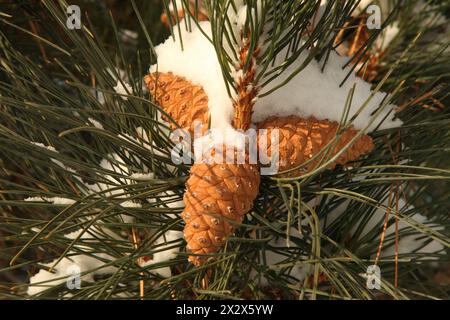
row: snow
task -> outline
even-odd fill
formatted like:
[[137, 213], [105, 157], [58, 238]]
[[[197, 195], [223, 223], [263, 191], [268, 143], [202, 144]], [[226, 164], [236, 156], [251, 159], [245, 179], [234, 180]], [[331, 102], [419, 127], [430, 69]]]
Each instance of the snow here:
[[154, 178], [154, 174], [152, 173], [134, 173], [129, 176], [129, 178], [132, 180], [139, 181], [143, 181], [152, 180]]
[[95, 89], [96, 88], [90, 88], [90, 93], [91, 91], [92, 96], [96, 98], [98, 102], [102, 105], [104, 105], [106, 101], [103, 92], [100, 91]]
[[375, 43], [376, 46], [379, 50], [384, 51], [394, 39], [398, 34], [400, 30], [398, 24], [399, 23], [393, 23], [385, 28], [377, 39]]
[[[134, 173], [127, 167], [123, 158], [115, 153], [111, 153], [101, 160], [100, 167], [108, 171], [115, 172], [124, 176], [124, 178], [118, 178], [114, 177], [110, 174], [102, 174], [102, 178], [107, 181], [94, 184], [88, 184], [79, 179], [78, 180], [86, 186], [88, 190], [84, 195], [91, 195], [94, 193], [102, 193], [106, 196], [116, 196], [117, 199], [125, 198], [127, 194], [126, 189], [125, 191], [126, 186], [131, 185], [139, 181], [147, 181], [154, 178], [154, 174], [150, 172], [140, 173], [142, 172]], [[57, 205], [70, 205], [76, 203], [76, 200], [58, 197], [30, 197], [23, 200], [29, 202], [48, 202]], [[126, 200], [120, 203], [120, 206], [128, 208], [140, 208], [141, 204], [134, 201]], [[67, 167], [60, 161], [55, 159], [50, 159], [55, 163], [64, 169], [75, 174], [76, 171]], [[57, 152], [53, 147], [48, 147], [41, 143], [32, 142], [33, 144], [52, 151]], [[128, 216], [123, 215], [124, 220], [130, 220]], [[118, 188], [118, 184], [123, 186], [123, 188]], [[109, 190], [113, 188], [116, 190]], [[128, 155], [128, 152], [124, 152]]]
[[[313, 116], [320, 120], [328, 119], [332, 121], [340, 121], [351, 89], [355, 84], [355, 89], [350, 110], [350, 118], [357, 114], [358, 109], [366, 103], [368, 103], [352, 124], [358, 129], [369, 127], [369, 131], [374, 130], [379, 121], [369, 124], [373, 118], [372, 113], [378, 109], [386, 97], [384, 93], [372, 93], [370, 84], [359, 78], [353, 72], [344, 84], [340, 85], [350, 71], [350, 66], [343, 68], [349, 58], [340, 57], [336, 52], [331, 52], [323, 73], [321, 69], [323, 64], [313, 60], [286, 85], [268, 96], [258, 98], [255, 105], [252, 120], [257, 123], [271, 116], [283, 116], [296, 115], [304, 117], [309, 117]], [[209, 109], [211, 116], [211, 127], [225, 132], [231, 125], [233, 110], [232, 100], [228, 95], [214, 47], [195, 25], [189, 33], [182, 25], [183, 51], [178, 41], [171, 37], [162, 44], [155, 48], [158, 58], [158, 64], [151, 67], [149, 72], [172, 72], [177, 75], [182, 76], [194, 83], [203, 87], [209, 99]], [[264, 92], [285, 80], [291, 73], [297, 69], [308, 56], [306, 49], [295, 62], [275, 81], [266, 88], [262, 88]], [[386, 129], [401, 125], [401, 120], [392, 120], [390, 115], [379, 128]], [[210, 22], [200, 22], [200, 28], [210, 36], [211, 32]], [[377, 119], [383, 119], [394, 106], [389, 105], [378, 115]], [[284, 54], [280, 53], [274, 67], [283, 63]]]
[[[161, 236], [156, 239], [153, 244], [154, 248], [152, 249], [156, 251], [153, 255], [152, 259], [148, 261], [141, 264], [141, 267], [148, 267], [155, 264], [166, 262], [172, 259], [176, 258], [177, 254], [179, 251], [179, 246], [175, 243], [168, 243], [183, 239], [183, 233], [180, 231], [168, 230]], [[168, 278], [172, 276], [171, 272], [170, 267], [162, 267], [158, 268], [149, 270], [151, 272], [159, 275], [164, 278]]]
[[[69, 276], [73, 276], [74, 269], [82, 274], [87, 271], [86, 275], [81, 275], [80, 280], [93, 283], [95, 275], [111, 274], [117, 270], [117, 268], [113, 266], [104, 266], [107, 262], [103, 261], [112, 261], [114, 258], [104, 253], [97, 253], [89, 255], [79, 254], [74, 251], [70, 251], [67, 256], [58, 263], [52, 272], [42, 269], [35, 275], [30, 278], [30, 284], [27, 290], [28, 295], [34, 295], [40, 293], [48, 288], [53, 287], [66, 282]], [[97, 241], [95, 237], [90, 233], [96, 233], [93, 228], [91, 228], [82, 234], [80, 239], [84, 240]], [[78, 237], [83, 230], [79, 230], [68, 234], [64, 236], [68, 239], [74, 239]], [[49, 263], [44, 263], [41, 265], [51, 268], [54, 264], [56, 260]], [[75, 247], [82, 250], [89, 249], [85, 246], [76, 244]], [[119, 238], [110, 231], [108, 232], [115, 238]], [[101, 237], [103, 235], [99, 234], [97, 235]]]
[[44, 148], [48, 150], [53, 152], [57, 152], [55, 148], [51, 146], [47, 146], [42, 143], [31, 141], [31, 143], [42, 148]]
[[[211, 115], [211, 124], [213, 128], [225, 129], [230, 127], [233, 111], [232, 102], [229, 97], [227, 91], [223, 78], [221, 68], [218, 62], [216, 52], [213, 46], [197, 27], [193, 26], [193, 32], [187, 32], [183, 26], [180, 28], [183, 41], [184, 50], [181, 49], [180, 43], [171, 37], [162, 44], [156, 47], [155, 51], [158, 57], [158, 64], [151, 67], [150, 72], [172, 72], [177, 75], [182, 76], [196, 84], [200, 84], [203, 88], [209, 99], [209, 108]], [[210, 22], [199, 22], [200, 27], [211, 37]], [[178, 38], [178, 32], [176, 32], [174, 37]]]
[[121, 28], [119, 32], [120, 36], [122, 41], [127, 42], [135, 43], [137, 41], [138, 37], [138, 33], [134, 31], [127, 29]]
[[[81, 276], [81, 281], [93, 282], [96, 275], [111, 274], [118, 269], [113, 266], [104, 266], [109, 261], [115, 261], [114, 257], [104, 253], [92, 253], [88, 255], [72, 249], [55, 267], [52, 272], [42, 269], [35, 275], [30, 278], [28, 289], [28, 295], [38, 294], [50, 287], [64, 284], [73, 273], [74, 267], [81, 273], [88, 273]], [[103, 179], [102, 183], [88, 184], [79, 179], [86, 187], [83, 195], [92, 195], [96, 193], [103, 193], [103, 196], [112, 197], [119, 200], [119, 204], [124, 208], [142, 208], [141, 203], [128, 199], [128, 192], [124, 189], [140, 181], [148, 181], [153, 179], [155, 175], [142, 164], [143, 172], [134, 172], [126, 165], [126, 158], [133, 157], [127, 150], [123, 150], [123, 156], [116, 153], [109, 154], [99, 162], [99, 166], [110, 173], [99, 173]], [[149, 265], [174, 259], [180, 248], [175, 244], [176, 248], [168, 249], [167, 242], [183, 239], [183, 235], [181, 231], [168, 230], [158, 237], [154, 243], [156, 253], [154, 254], [153, 259], [145, 265]], [[115, 234], [109, 229], [103, 228], [101, 234], [92, 227], [81, 235], [81, 241], [102, 241], [105, 237], [105, 233], [118, 240], [126, 241]], [[75, 200], [59, 197], [30, 197], [23, 200], [29, 202], [48, 202], [57, 205], [70, 205], [76, 203]], [[171, 273], [170, 267], [162, 267], [150, 271], [164, 277], [169, 277]], [[146, 141], [139, 140], [135, 137], [124, 134], [118, 137], [140, 144]], [[167, 205], [172, 208], [182, 209], [184, 205], [182, 201], [173, 201]], [[135, 217], [121, 213], [122, 220], [126, 223], [133, 223]], [[83, 230], [79, 230], [65, 235], [67, 239], [76, 239]], [[90, 247], [85, 244], [78, 243], [73, 246], [79, 250], [91, 251]], [[88, 118], [89, 123], [102, 130], [103, 125], [94, 119]], [[75, 173], [76, 171], [66, 167], [60, 160], [52, 159], [55, 163], [69, 171]], [[48, 147], [41, 143], [32, 142], [36, 145], [54, 152], [58, 152], [52, 147]], [[159, 196], [173, 198], [175, 193], [168, 191]], [[174, 219], [179, 219], [179, 215], [171, 213], [166, 215]], [[40, 265], [50, 268], [55, 262], [44, 263]], [[138, 136], [145, 133], [142, 128], [138, 128], [136, 134]], [[151, 148], [146, 134], [147, 142], [146, 147]], [[121, 174], [121, 177], [115, 177], [113, 173]], [[118, 87], [118, 91], [127, 89]], [[112, 192], [110, 188], [118, 188]], [[139, 164], [139, 159], [135, 159]], [[36, 228], [35, 232], [40, 232]], [[66, 297], [71, 296], [67, 293]]]
[[[70, 258], [63, 258], [55, 269], [53, 273], [43, 269], [40, 270], [37, 274], [30, 278], [30, 284], [27, 291], [28, 295], [34, 295], [40, 293], [48, 288], [53, 287], [66, 282], [68, 277], [72, 275], [72, 271], [74, 266], [79, 268], [80, 272], [81, 273], [100, 267], [105, 263], [98, 259], [88, 256], [74, 256]], [[94, 282], [94, 276], [97, 275], [112, 273], [114, 271], [112, 267], [107, 267], [89, 273], [80, 277], [82, 281], [90, 282]], [[41, 264], [47, 267], [51, 267], [54, 262]]]
[[[140, 139], [138, 143], [148, 149], [152, 154], [160, 156], [165, 157], [168, 155], [161, 151], [160, 151], [154, 141], [150, 139], [150, 137], [148, 133], [144, 128], [140, 127], [139, 127], [137, 128], [136, 129], [136, 133], [139, 138]], [[167, 127], [161, 126], [159, 128], [163, 134], [169, 137], [171, 132], [170, 131]], [[158, 109], [157, 112], [157, 117], [158, 121], [162, 122], [161, 114]], [[167, 168], [170, 170], [174, 170], [176, 167], [172, 165], [168, 164], [166, 164]]]
[[[125, 199], [128, 197], [128, 193], [125, 188], [132, 185], [138, 181], [147, 181], [154, 178], [154, 173], [132, 173], [130, 169], [126, 165], [124, 159], [119, 155], [115, 153], [111, 153], [101, 160], [100, 165], [103, 169], [120, 174], [127, 178], [116, 178], [109, 174], [103, 174], [102, 177], [108, 182], [101, 182], [94, 184], [86, 184], [87, 188], [91, 191], [87, 194], [98, 193], [103, 193], [104, 196], [109, 197], [113, 197], [116, 199]], [[120, 203], [120, 205], [125, 208], [142, 208], [141, 204], [132, 200], [125, 200]], [[120, 214], [125, 223], [133, 223], [134, 218], [125, 214]], [[124, 187], [118, 188], [118, 185]]]
[[59, 197], [27, 197], [29, 198], [25, 198], [24, 201], [29, 202], [48, 202], [57, 205], [71, 205], [75, 203], [76, 201], [72, 199], [65, 198]]
[[[132, 185], [136, 181], [145, 181], [153, 179], [153, 173], [145, 172], [133, 173], [129, 167], [126, 164], [123, 157], [116, 153], [109, 153], [105, 158], [101, 160], [99, 165], [103, 169], [111, 172], [111, 174], [103, 174], [102, 175], [103, 180], [104, 179], [108, 181], [104, 183], [97, 183], [91, 185], [87, 184], [88, 188], [95, 192], [105, 192], [107, 196], [119, 195], [119, 198], [122, 197], [121, 194], [126, 193], [124, 188], [128, 185]], [[117, 188], [117, 184], [125, 186], [123, 188], [119, 188], [116, 190], [108, 190], [111, 188]], [[124, 177], [116, 177], [112, 175], [113, 172]], [[130, 156], [128, 152], [124, 152], [126, 156]]]
[[[114, 88], [114, 89], [117, 94], [124, 95], [129, 95], [133, 94], [133, 92], [132, 88], [128, 83], [123, 80], [118, 80], [116, 85]], [[128, 97], [122, 96], [122, 99], [127, 100], [128, 100]]]
[[[166, 204], [167, 207], [171, 209], [177, 209], [181, 212], [184, 207], [185, 207], [184, 202], [182, 198], [180, 200], [174, 201], [178, 196], [176, 193], [170, 190], [165, 191], [167, 192], [162, 193], [158, 196], [161, 200], [165, 202], [171, 200], [171, 201]], [[173, 219], [179, 219], [180, 217], [179, 215], [172, 213], [165, 214]]]
[[[246, 24], [245, 23], [247, 18], [247, 6], [242, 6], [238, 11], [236, 16], [236, 20], [235, 22], [238, 26], [242, 26]], [[260, 10], [259, 12], [261, 12]]]
[[63, 169], [67, 171], [72, 173], [76, 173], [77, 172], [73, 169], [64, 165], [61, 161], [52, 158], [51, 161], [53, 162]]
[[88, 122], [96, 128], [100, 129], [104, 129], [103, 125], [98, 121], [90, 117], [88, 118]]
[[174, 3], [175, 1], [175, 7], [174, 5], [173, 1], [172, 0], [169, 4], [169, 9], [172, 13], [175, 9], [175, 8], [176, 5], [177, 10], [181, 10], [183, 7], [183, 1], [181, 0], [175, 0]]
[[[287, 250], [290, 249], [300, 249], [292, 239], [295, 237], [300, 238], [304, 236], [299, 234], [298, 229], [290, 227], [290, 235], [291, 235], [288, 248], [286, 245], [286, 238], [275, 238], [269, 241], [268, 245], [272, 249], [264, 251], [264, 257], [268, 268], [280, 274], [294, 278], [299, 282], [303, 281], [308, 276], [312, 273], [312, 269], [313, 265], [308, 263], [300, 263], [302, 261], [307, 260], [306, 256], [297, 257], [299, 263], [294, 263], [291, 255]], [[259, 284], [263, 287], [269, 286], [269, 279], [262, 273], [257, 273], [254, 269], [251, 272], [251, 278], [255, 279], [259, 278]], [[286, 263], [286, 267], [282, 267], [280, 266]]]
[[[107, 67], [106, 71], [116, 84], [114, 88], [113, 88], [116, 93], [121, 94], [132, 94], [133, 92], [131, 86], [127, 83], [128, 77], [126, 71], [116, 67], [114, 71]], [[106, 101], [105, 98], [105, 94], [101, 91], [94, 88], [90, 88], [89, 90], [94, 98], [95, 97], [100, 104], [104, 105]], [[91, 122], [92, 117], [87, 120], [97, 127], [96, 122], [98, 121]], [[123, 36], [127, 36], [132, 34], [124, 33], [123, 32]], [[125, 100], [129, 99], [126, 97], [121, 97]]]
[[[398, 223], [398, 227], [399, 233], [406, 232], [410, 232], [413, 234], [399, 237], [398, 250], [399, 254], [408, 255], [406, 254], [419, 253], [424, 254], [423, 259], [431, 260], [436, 258], [431, 254], [443, 253], [444, 247], [440, 242], [414, 230], [407, 222], [399, 218]], [[359, 237], [360, 240], [372, 230], [378, 228], [381, 234], [387, 209], [381, 208], [377, 208], [365, 225]], [[381, 258], [394, 257], [395, 251], [395, 246], [391, 243], [395, 237], [395, 224], [391, 223], [386, 229], [385, 240], [381, 254]], [[443, 230], [443, 226], [431, 223], [428, 218], [417, 212], [409, 217], [413, 222], [426, 226], [435, 231]], [[327, 224], [331, 224], [337, 219], [345, 215], [349, 201], [345, 201], [329, 214], [327, 216]], [[407, 204], [404, 199], [399, 199], [398, 207], [400, 212], [403, 213], [416, 210], [413, 206]], [[353, 235], [356, 231], [357, 225], [351, 230], [349, 236]], [[382, 204], [387, 207], [389, 204], [387, 198]], [[426, 241], [430, 241], [429, 243], [425, 245]]]
[[[177, 255], [180, 249], [179, 245], [175, 241], [183, 240], [183, 234], [181, 231], [171, 230], [167, 230], [153, 242], [152, 249], [156, 251], [153, 255], [152, 259], [141, 264], [142, 267], [147, 267], [156, 264], [165, 262], [175, 258]], [[183, 200], [174, 201], [168, 202], [168, 200], [172, 200], [177, 194], [170, 190], [160, 194], [158, 196], [162, 201], [167, 203], [167, 207], [173, 209], [179, 209], [180, 211], [184, 208], [184, 204]], [[172, 273], [170, 267], [163, 267], [149, 270], [151, 272], [165, 278], [171, 277]], [[166, 214], [173, 219], [179, 219], [178, 215], [171, 213]]]
[[[296, 238], [302, 239], [305, 235], [300, 234], [296, 228], [291, 227], [290, 232], [291, 237], [288, 246], [287, 246], [285, 237], [275, 238], [269, 241], [268, 245], [278, 251], [268, 250], [264, 251], [267, 266], [272, 270], [283, 275], [292, 277], [300, 282], [313, 273], [313, 263], [301, 263], [309, 258], [305, 256], [297, 257], [298, 263], [293, 265], [293, 260], [287, 250], [294, 250], [298, 248], [296, 243], [291, 239]], [[426, 260], [430, 261], [438, 259], [436, 255], [445, 254], [445, 247], [439, 242], [421, 233], [414, 231], [408, 223], [399, 219], [398, 223], [399, 233], [409, 232], [411, 234], [399, 236], [398, 251], [399, 255], [403, 255], [403, 258], [407, 258], [408, 254], [420, 254], [424, 256], [418, 258], [418, 262]], [[373, 230], [378, 229], [381, 236], [386, 212], [384, 208], [378, 208], [374, 213], [365, 226], [359, 237], [360, 240]], [[393, 259], [395, 255], [395, 246], [393, 245], [395, 237], [395, 225], [391, 223], [387, 228], [383, 247], [380, 257], [383, 259]], [[322, 219], [320, 223], [320, 229], [322, 233], [325, 229], [325, 224], [329, 225], [346, 214], [348, 205], [351, 201], [345, 201], [328, 214], [326, 219]], [[432, 223], [429, 219], [417, 212], [415, 212], [409, 218], [414, 222], [426, 226], [432, 230], [436, 231], [440, 231], [444, 230], [444, 226]], [[260, 286], [266, 286], [270, 285], [269, 281], [265, 274], [252, 269], [251, 274], [251, 278], [256, 280], [259, 279]], [[407, 204], [403, 199], [399, 199], [399, 209], [401, 213], [411, 212], [418, 211], [412, 206]], [[321, 197], [319, 196], [306, 203], [308, 206], [313, 208], [320, 203]], [[357, 226], [356, 224], [349, 233], [348, 238], [355, 234]], [[381, 204], [388, 206], [388, 199]], [[376, 253], [375, 251], [370, 258], [375, 259]], [[307, 223], [306, 219], [303, 219], [302, 226]], [[281, 266], [286, 263], [286, 267]]]
[[[342, 86], [339, 85], [347, 76], [350, 67], [343, 68], [349, 58], [341, 57], [336, 52], [331, 52], [323, 72], [321, 72], [322, 64], [313, 60], [295, 77], [281, 89], [257, 101], [254, 109], [253, 122], [261, 121], [271, 116], [282, 116], [295, 115], [307, 118], [313, 116], [320, 120], [328, 119], [332, 121], [340, 121], [348, 98], [353, 86], [355, 86], [349, 113], [349, 119], [356, 115], [361, 106], [367, 103], [365, 107], [352, 123], [356, 129], [363, 129], [369, 126], [369, 131], [374, 130], [378, 122], [369, 123], [373, 118], [372, 114], [383, 102], [386, 97], [385, 93], [372, 93], [370, 84], [359, 78], [353, 72]], [[273, 87], [285, 81], [288, 75], [295, 71], [307, 57], [308, 53], [304, 50], [295, 64], [291, 65], [272, 85]], [[401, 121], [386, 119], [380, 127], [382, 129], [392, 128], [401, 125]], [[382, 119], [395, 106], [389, 105], [379, 114], [378, 119]], [[279, 58], [278, 64], [283, 63]]]
[[[121, 206], [125, 208], [142, 208], [142, 205], [139, 203], [132, 201], [123, 201], [125, 202], [121, 202], [120, 205]], [[127, 218], [129, 218], [128, 215]]]
[[[112, 173], [101, 174], [101, 178], [105, 181], [92, 184], [86, 183], [76, 175], [76, 171], [71, 168], [67, 167], [60, 161], [55, 159], [50, 160], [69, 172], [74, 173], [74, 177], [78, 179], [80, 183], [84, 184], [87, 188], [84, 192], [85, 197], [97, 193], [101, 193], [107, 197], [111, 197], [124, 200], [118, 204], [125, 208], [142, 208], [141, 203], [126, 199], [128, 194], [126, 187], [141, 181], [148, 181], [154, 178], [153, 172], [133, 172], [126, 164], [124, 158], [132, 157], [127, 150], [123, 150], [124, 156], [114, 153], [108, 154], [105, 158], [100, 161], [99, 166], [103, 169]], [[29, 202], [48, 202], [57, 205], [71, 205], [77, 202], [72, 199], [57, 197], [30, 197], [23, 200]], [[30, 142], [35, 145], [49, 150], [56, 153], [58, 152], [55, 148], [36, 142]], [[118, 136], [124, 139], [129, 140], [135, 143], [141, 143], [139, 140], [132, 136], [124, 134]], [[101, 124], [90, 117], [88, 121], [98, 128], [104, 128]], [[125, 222], [130, 223], [135, 219], [127, 215], [121, 215]], [[116, 172], [124, 177], [116, 177], [111, 174]], [[143, 170], [148, 171], [148, 169], [142, 164]], [[139, 162], [139, 158], [134, 160]], [[117, 71], [122, 74], [120, 70]]]
[[[231, 145], [235, 146], [237, 150], [245, 151], [246, 141], [246, 136], [244, 133], [237, 131], [230, 127], [228, 127], [223, 131], [215, 129], [210, 130], [203, 136], [194, 140], [194, 149], [196, 160], [203, 158], [208, 159], [212, 149], [217, 147], [217, 151], [221, 152], [224, 145]], [[219, 158], [217, 160], [221, 161]]]
[[[54, 163], [56, 164], [63, 169], [69, 172], [74, 173], [75, 173], [75, 170], [66, 166], [60, 161], [56, 159], [52, 158], [50, 160]], [[49, 146], [42, 144], [44, 143], [35, 142], [31, 141], [31, 143], [35, 145], [53, 152], [58, 153], [58, 152], [53, 146]]]
[[[68, 255], [59, 262], [55, 268], [53, 273], [42, 269], [35, 275], [30, 278], [30, 284], [27, 291], [29, 295], [38, 294], [50, 287], [65, 283], [72, 274], [74, 266], [78, 268], [81, 274], [88, 271], [88, 273], [81, 276], [81, 281], [93, 282], [96, 275], [101, 275], [114, 273], [117, 269], [115, 266], [105, 266], [106, 261], [115, 261], [114, 257], [104, 253], [81, 254], [71, 249]], [[151, 260], [141, 264], [141, 267], [148, 267], [155, 264], [165, 262], [175, 258], [180, 250], [179, 245], [174, 242], [183, 240], [183, 232], [174, 230], [168, 230], [161, 235], [154, 241], [152, 245], [155, 252]], [[92, 226], [81, 235], [80, 242], [73, 246], [79, 250], [91, 250], [88, 246], [82, 244], [81, 241], [102, 241], [105, 236]], [[170, 267], [161, 267], [148, 271], [168, 279], [171, 275]], [[182, 200], [167, 203], [168, 208], [182, 209], [184, 205]], [[131, 208], [141, 208], [140, 204], [130, 201], [123, 201], [120, 206]], [[116, 240], [125, 240], [120, 237], [109, 229], [102, 228], [101, 231]], [[63, 236], [69, 239], [73, 240], [79, 237], [82, 231], [81, 229]], [[34, 198], [29, 198], [25, 201], [42, 201], [42, 199], [51, 200], [58, 202], [63, 202], [63, 200], [36, 197]], [[167, 191], [159, 195], [162, 198], [173, 198], [176, 194], [172, 191]], [[122, 215], [125, 222], [129, 223], [133, 223], [133, 218], [128, 216]], [[42, 265], [49, 268], [53, 266], [55, 261], [48, 263], [43, 263]], [[167, 215], [175, 219], [180, 217], [171, 213]], [[37, 228], [34, 232], [40, 232]]]

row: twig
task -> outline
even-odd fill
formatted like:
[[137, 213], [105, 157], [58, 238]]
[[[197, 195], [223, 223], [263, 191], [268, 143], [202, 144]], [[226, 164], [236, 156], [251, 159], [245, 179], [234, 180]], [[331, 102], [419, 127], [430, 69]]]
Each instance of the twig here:
[[[144, 299], [145, 293], [145, 284], [143, 279], [144, 275], [144, 273], [142, 272], [140, 272], [141, 279], [139, 280], [140, 298], [142, 300]], [[132, 236], [134, 249], [137, 250], [139, 246], [138, 243], [138, 238], [135, 227], [132, 227]], [[137, 264], [140, 266], [141, 266], [143, 261], [142, 258], [138, 258], [137, 260]]]

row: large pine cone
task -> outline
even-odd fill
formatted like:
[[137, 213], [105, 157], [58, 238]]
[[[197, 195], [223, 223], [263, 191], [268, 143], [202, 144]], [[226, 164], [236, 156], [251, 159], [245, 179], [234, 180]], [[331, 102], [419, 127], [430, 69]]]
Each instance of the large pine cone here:
[[[258, 129], [267, 129], [267, 135], [270, 139], [271, 130], [279, 130], [279, 141], [278, 145], [279, 153], [279, 172], [291, 169], [299, 166], [315, 156], [322, 151], [323, 153], [304, 167], [290, 172], [285, 175], [290, 176], [296, 176], [313, 170], [318, 164], [325, 152], [324, 148], [329, 142], [335, 138], [338, 128], [338, 123], [325, 120], [318, 120], [314, 118], [306, 119], [294, 116], [287, 117], [271, 117], [262, 122], [257, 124]], [[336, 164], [344, 164], [356, 160], [363, 155], [371, 152], [374, 146], [370, 136], [364, 135], [359, 138], [328, 167], [330, 169], [334, 168]], [[353, 129], [346, 129], [340, 136], [333, 146], [326, 154], [327, 159], [331, 158], [346, 146], [359, 132]], [[271, 156], [271, 150], [276, 145], [268, 145], [267, 155]]]
[[[187, 249], [193, 254], [204, 254], [213, 253], [222, 248], [226, 240], [242, 222], [244, 216], [252, 207], [259, 190], [260, 174], [258, 166], [253, 164], [248, 164], [248, 156], [245, 164], [210, 163], [204, 162], [195, 163], [191, 168], [190, 176], [186, 184], [186, 190], [184, 197], [185, 209], [182, 214], [185, 223], [184, 236], [187, 243]], [[208, 257], [194, 255], [189, 257], [190, 262], [197, 266], [202, 265]]]

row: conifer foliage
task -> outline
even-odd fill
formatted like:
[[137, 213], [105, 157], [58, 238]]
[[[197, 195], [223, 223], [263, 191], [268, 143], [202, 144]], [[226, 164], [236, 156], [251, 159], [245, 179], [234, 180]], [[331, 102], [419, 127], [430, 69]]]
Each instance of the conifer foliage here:
[[[450, 125], [449, 94], [450, 54], [449, 3], [430, 0], [393, 1], [377, 0], [247, 0], [43, 1], [3, 1], [0, 7], [0, 293], [2, 299], [388, 299], [448, 299], [449, 286], [435, 275], [448, 268], [450, 193]], [[233, 141], [246, 130], [281, 129], [281, 172], [261, 176], [262, 163], [239, 165], [195, 162], [194, 143], [180, 149], [180, 136], [172, 137], [181, 128], [192, 134], [195, 130], [194, 119], [203, 124], [198, 144], [219, 142], [207, 129], [231, 133], [219, 143], [237, 148]], [[76, 13], [69, 6], [80, 8], [80, 25], [67, 23]], [[258, 142], [257, 149], [272, 150], [265, 145]]]

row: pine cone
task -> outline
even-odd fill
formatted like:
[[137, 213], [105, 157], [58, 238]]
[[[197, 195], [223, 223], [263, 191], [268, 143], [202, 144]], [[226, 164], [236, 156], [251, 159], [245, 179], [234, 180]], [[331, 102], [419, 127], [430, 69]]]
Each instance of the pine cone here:
[[[245, 214], [252, 208], [254, 200], [258, 194], [260, 179], [260, 173], [257, 165], [248, 164], [248, 156], [245, 164], [210, 163], [202, 162], [196, 163], [191, 167], [190, 176], [186, 184], [186, 190], [184, 197], [185, 209], [182, 214], [185, 223], [184, 236], [187, 243], [187, 249], [194, 254], [204, 254], [213, 253], [219, 250], [227, 239], [241, 223]], [[189, 261], [199, 267], [207, 260], [207, 256], [190, 256]]]
[[[195, 122], [202, 124], [201, 131], [202, 136], [207, 129], [207, 125], [209, 116], [208, 102], [208, 98], [205, 92], [201, 86], [194, 85], [183, 77], [177, 76], [170, 72], [168, 73], [155, 73], [145, 76], [144, 80], [150, 92], [158, 103], [164, 110], [168, 114], [177, 122], [179, 126], [189, 131], [192, 137], [194, 137], [194, 132]], [[175, 129], [178, 127], [171, 122], [171, 128]], [[163, 116], [164, 120], [170, 122], [168, 118]]]
[[[377, 77], [379, 68], [379, 60], [383, 53], [379, 48], [373, 48], [370, 50], [363, 50], [363, 49], [370, 38], [370, 33], [366, 23], [368, 16], [367, 14], [362, 14], [357, 17], [352, 19], [344, 25], [336, 37], [335, 44], [338, 44], [342, 42], [342, 38], [346, 39], [337, 49], [339, 53], [350, 57], [355, 56], [351, 61], [354, 63], [360, 61], [356, 67], [357, 72], [357, 76], [368, 82], [373, 82], [376, 77]], [[364, 67], [360, 69], [362, 63], [364, 63]]]
[[[295, 116], [287, 117], [271, 117], [257, 124], [258, 129], [267, 129], [267, 137], [270, 138], [271, 130], [278, 129], [279, 135], [279, 172], [291, 169], [304, 163], [322, 150], [336, 135], [339, 123], [326, 120], [318, 120], [314, 118], [305, 119]], [[372, 151], [374, 147], [373, 142], [370, 136], [364, 135], [357, 140], [327, 168], [333, 169], [336, 164], [345, 164], [348, 162], [357, 160], [359, 157]], [[348, 144], [359, 132], [353, 129], [347, 129], [335, 143], [334, 148], [327, 153], [328, 158], [334, 156]], [[311, 171], [318, 163], [321, 159], [320, 155], [313, 161], [312, 161], [304, 168], [287, 173], [287, 176], [294, 176]], [[268, 144], [267, 156], [271, 155], [272, 146]]]
[[[208, 16], [202, 5], [202, 1], [201, 0], [198, 6], [198, 12], [196, 12], [196, 9], [195, 2], [191, 0], [189, 4], [189, 10], [191, 14], [198, 17], [197, 21], [206, 21], [208, 20]], [[170, 22], [167, 13], [163, 13], [160, 18], [161, 22], [167, 27], [170, 27]], [[178, 21], [184, 18], [185, 16], [185, 11], [181, 8], [177, 8]], [[172, 17], [172, 22], [176, 23], [175, 13], [171, 10], [170, 14]]]

